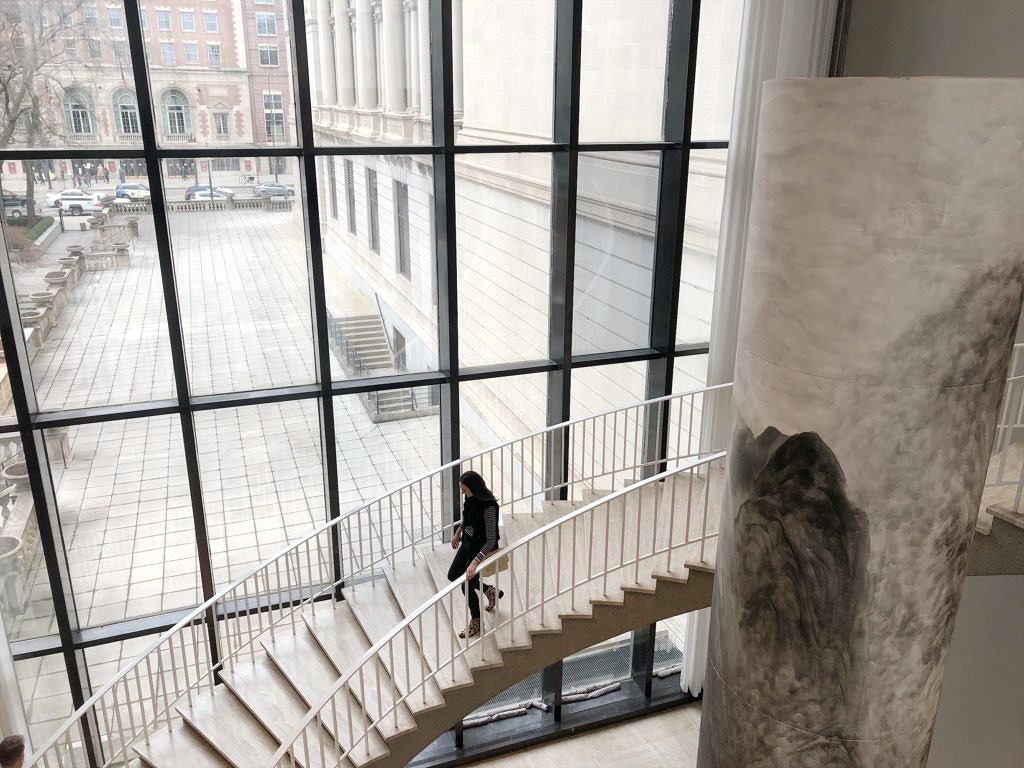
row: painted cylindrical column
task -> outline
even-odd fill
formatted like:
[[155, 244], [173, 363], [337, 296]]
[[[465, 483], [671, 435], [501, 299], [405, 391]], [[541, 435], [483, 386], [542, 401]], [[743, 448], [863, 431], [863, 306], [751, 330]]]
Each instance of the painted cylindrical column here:
[[347, 0], [333, 0], [333, 25], [337, 104], [344, 107], [352, 107], [356, 104], [355, 89], [355, 70], [353, 58], [353, 50], [351, 30]]
[[318, 54], [321, 77], [322, 104], [333, 105], [337, 102], [335, 59], [332, 41], [331, 0], [318, 0], [317, 9]]
[[356, 22], [357, 94], [359, 107], [363, 109], [378, 109], [376, 33], [374, 14], [370, 0], [356, 0]]
[[385, 109], [392, 114], [405, 112], [407, 108], [407, 98], [405, 54], [402, 0], [382, 0], [382, 24], [383, 32], [385, 87]]
[[768, 82], [763, 92], [737, 353], [734, 430], [718, 554], [699, 758], [699, 767], [904, 768], [925, 764], [940, 691], [944, 664], [959, 600], [1024, 287], [1024, 80], [934, 79], [823, 79]]

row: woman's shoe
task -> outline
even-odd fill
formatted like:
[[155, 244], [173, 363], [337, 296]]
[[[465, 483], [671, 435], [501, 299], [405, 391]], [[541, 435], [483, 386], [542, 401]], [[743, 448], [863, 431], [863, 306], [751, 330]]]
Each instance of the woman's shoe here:
[[503, 590], [498, 590], [496, 594], [495, 586], [487, 586], [484, 590], [484, 594], [488, 601], [485, 611], [491, 612], [495, 609], [497, 600], [503, 598], [504, 594]]
[[459, 637], [464, 639], [476, 637], [480, 634], [481, 626], [479, 619], [471, 619], [471, 620], [467, 628], [459, 633]]

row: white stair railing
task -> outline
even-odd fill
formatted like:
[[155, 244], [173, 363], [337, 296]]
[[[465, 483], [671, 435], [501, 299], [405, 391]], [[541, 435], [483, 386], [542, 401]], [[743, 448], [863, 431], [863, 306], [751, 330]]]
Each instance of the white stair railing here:
[[[375, 644], [313, 705], [292, 737], [284, 740], [268, 767], [325, 766], [325, 755], [339, 755], [326, 765], [343, 765], [350, 754], [357, 764], [370, 758], [371, 737], [389, 717], [398, 729], [400, 709], [420, 697], [425, 707], [429, 686], [450, 687], [459, 663], [487, 665], [499, 661], [497, 649], [529, 645], [529, 629], [552, 630], [562, 614], [588, 614], [592, 597], [617, 598], [625, 587], [650, 585], [657, 573], [680, 578], [685, 560], [702, 564], [713, 559], [712, 551], [717, 542], [717, 524], [709, 526], [710, 483], [711, 469], [724, 467], [725, 452], [718, 452], [686, 463], [604, 497], [538, 529], [481, 563], [480, 571], [507, 558], [513, 566], [487, 579], [509, 593], [496, 621], [484, 626], [480, 635], [467, 643], [457, 641], [453, 632], [440, 631], [465, 615], [464, 574], [414, 611]], [[420, 675], [410, 680], [409, 664], [405, 664], [404, 695], [392, 675], [382, 681], [378, 669], [395, 670], [394, 660], [409, 652], [409, 648], [420, 649], [429, 662], [416, 666]], [[661, 497], [648, 491], [669, 478], [688, 478], [688, 497], [670, 500], [667, 519], [659, 519]], [[352, 712], [353, 701], [363, 701], [367, 680], [390, 688], [390, 706], [378, 695], [376, 711]], [[695, 500], [691, 489], [703, 487]]]
[[[153, 728], [173, 728], [176, 705], [217, 684], [218, 674], [255, 653], [257, 640], [284, 624], [295, 626], [300, 609], [341, 585], [372, 577], [378, 567], [393, 562], [398, 554], [435, 540], [451, 527], [452, 506], [457, 498], [456, 473], [474, 468], [487, 476], [505, 511], [513, 513], [565, 488], [573, 491], [585, 485], [610, 488], [723, 447], [700, 445], [702, 414], [711, 413], [710, 398], [731, 396], [731, 383], [645, 401], [597, 415], [570, 420], [449, 463], [353, 509], [316, 529], [197, 607], [157, 639], [94, 694], [26, 761], [27, 768], [91, 766], [88, 750], [100, 767], [119, 765], [131, 760], [131, 744], [139, 738], [147, 740]], [[545, 467], [550, 446], [568, 446], [568, 477], [562, 477], [559, 468]], [[665, 445], [665, 459], [649, 457], [651, 440], [653, 434]]]
[[1024, 442], [1024, 342], [1014, 346], [1004, 395], [996, 431], [992, 453], [994, 460], [990, 465], [985, 488], [1015, 488], [1009, 511], [1020, 513], [1024, 486], [1024, 460], [1012, 455], [1011, 447], [1016, 443]]

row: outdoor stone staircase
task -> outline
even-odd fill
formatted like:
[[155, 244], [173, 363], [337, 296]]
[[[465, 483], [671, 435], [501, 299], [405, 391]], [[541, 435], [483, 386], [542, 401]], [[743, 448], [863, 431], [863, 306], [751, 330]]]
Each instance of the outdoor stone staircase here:
[[337, 317], [335, 322], [338, 333], [350, 346], [359, 362], [372, 374], [388, 373], [392, 371], [394, 363], [385, 328], [378, 314]]
[[[419, 622], [418, 639], [406, 632], [388, 663], [377, 663], [374, 673], [362, 676], [334, 717], [323, 718], [323, 746], [311, 737], [308, 765], [403, 766], [442, 733], [509, 686], [557, 660], [636, 627], [711, 605], [714, 548], [707, 548], [704, 563], [695, 563], [697, 550], [683, 552], [670, 570], [664, 562], [645, 569], [654, 577], [634, 582], [632, 565], [610, 576], [605, 593], [598, 581], [578, 591], [573, 611], [567, 594], [549, 603], [545, 620], [531, 614], [487, 635], [453, 663], [451, 649], [462, 647], [456, 632], [466, 623], [466, 615], [445, 615], [447, 622]], [[308, 709], [377, 642], [448, 583], [446, 575], [453, 552], [447, 544], [439, 543], [434, 548], [403, 556], [374, 579], [343, 588], [342, 598], [305, 607], [294, 626], [284, 623], [261, 637], [256, 652], [239, 660], [212, 691], [203, 690], [177, 706], [177, 718], [135, 742], [134, 749], [144, 765], [166, 768], [188, 765], [192, 768], [260, 768], [269, 765], [280, 743], [294, 731]], [[609, 514], [581, 516], [581, 530], [590, 535], [557, 540], [560, 551], [545, 551], [540, 559], [552, 580], [556, 563], [569, 563], [574, 545], [582, 559], [584, 546], [622, 548], [627, 555], [639, 537], [641, 546], [650, 548], [665, 535], [673, 504], [680, 509], [701, 493], [704, 480], [678, 476], [606, 507]], [[506, 547], [536, 529], [575, 510], [585, 502], [544, 502], [529, 513], [502, 514], [502, 547]], [[526, 563], [512, 557], [516, 591], [504, 581], [506, 594], [494, 615], [501, 617], [511, 605], [536, 604], [544, 588], [535, 572], [527, 579]], [[335, 741], [350, 744], [349, 723], [367, 723], [392, 707], [393, 684], [401, 695], [412, 694], [374, 729], [371, 740], [340, 761]], [[428, 670], [436, 673], [425, 686], [415, 687]], [[465, 601], [459, 594], [455, 614], [464, 608]], [[493, 617], [484, 611], [485, 628]]]

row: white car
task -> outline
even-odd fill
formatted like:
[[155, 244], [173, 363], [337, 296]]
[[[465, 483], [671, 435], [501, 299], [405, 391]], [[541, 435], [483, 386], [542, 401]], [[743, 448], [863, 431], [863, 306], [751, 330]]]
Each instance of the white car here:
[[[48, 207], [61, 207], [59, 203], [70, 202], [84, 202], [92, 199], [92, 195], [79, 189], [68, 189], [58, 192], [48, 193], [46, 196], [46, 203]], [[68, 206], [64, 205], [65, 211]]]
[[217, 191], [201, 191], [194, 194], [192, 200], [227, 200], [229, 196]]
[[106, 209], [115, 198], [107, 193], [86, 194], [83, 198], [60, 199], [56, 201], [56, 206], [68, 214], [74, 216], [80, 215], [84, 213], [93, 213], [100, 212]]

